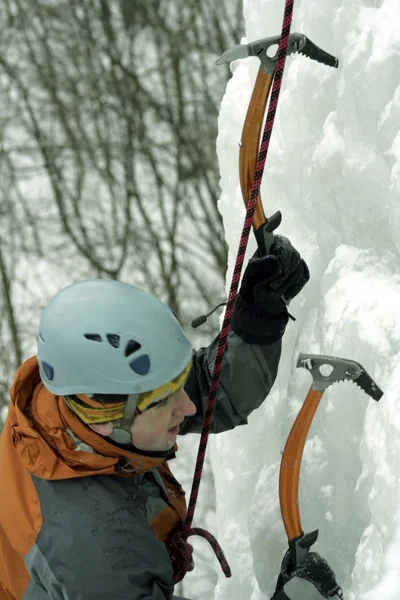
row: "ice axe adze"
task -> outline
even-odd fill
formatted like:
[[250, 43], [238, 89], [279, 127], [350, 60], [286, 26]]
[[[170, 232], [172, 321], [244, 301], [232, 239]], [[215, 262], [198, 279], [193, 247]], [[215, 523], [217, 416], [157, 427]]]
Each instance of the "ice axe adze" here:
[[318, 530], [305, 534], [302, 530], [299, 511], [298, 498], [299, 475], [302, 457], [306, 439], [311, 423], [325, 390], [334, 383], [347, 380], [355, 383], [367, 394], [375, 400], [379, 401], [383, 393], [370, 376], [359, 363], [354, 361], [330, 356], [299, 353], [296, 367], [303, 367], [310, 371], [313, 381], [302, 407], [294, 423], [287, 440], [281, 461], [279, 485], [279, 495], [282, 518], [288, 539], [290, 552], [293, 565], [297, 565], [307, 554], [312, 544], [317, 540]]

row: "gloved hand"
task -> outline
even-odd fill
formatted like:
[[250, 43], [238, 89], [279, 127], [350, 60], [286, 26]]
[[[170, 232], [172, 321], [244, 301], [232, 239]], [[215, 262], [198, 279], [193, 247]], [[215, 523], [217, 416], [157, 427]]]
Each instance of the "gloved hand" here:
[[310, 552], [302, 561], [299, 565], [293, 568], [289, 551], [284, 556], [281, 566], [281, 572], [279, 576], [275, 592], [271, 600], [321, 600], [325, 599], [338, 600], [343, 598], [342, 590], [337, 583], [334, 572], [325, 560], [317, 552]]
[[276, 235], [269, 254], [261, 257], [257, 251], [247, 265], [236, 301], [231, 324], [232, 330], [246, 342], [255, 344], [268, 345], [280, 339], [284, 333], [288, 320], [288, 312], [285, 304], [282, 300], [282, 295], [288, 301], [294, 298], [306, 284], [310, 277], [308, 267], [298, 252], [286, 237]]

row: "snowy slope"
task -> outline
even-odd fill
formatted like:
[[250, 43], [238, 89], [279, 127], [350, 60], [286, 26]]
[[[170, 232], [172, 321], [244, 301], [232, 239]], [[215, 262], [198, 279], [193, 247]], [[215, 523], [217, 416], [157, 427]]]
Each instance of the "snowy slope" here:
[[[278, 477], [281, 454], [288, 434], [312, 381], [309, 373], [294, 366], [299, 352], [334, 355], [359, 361], [386, 393], [377, 404], [350, 382], [331, 387], [324, 395], [306, 444], [300, 483], [300, 512], [304, 531], [321, 530], [315, 549], [322, 553], [334, 568], [348, 600], [362, 599], [398, 600], [399, 595], [400, 521], [400, 324], [400, 3], [396, 0], [332, 1], [296, 0], [292, 32], [303, 32], [315, 43], [340, 58], [340, 70], [334, 70], [300, 56], [288, 57], [281, 96], [262, 188], [263, 202], [267, 215], [281, 209], [284, 218], [279, 233], [288, 236], [308, 262], [312, 277], [304, 292], [290, 306], [298, 321], [288, 323], [278, 380], [266, 402], [249, 420], [249, 425], [212, 439], [211, 453], [217, 488], [219, 539], [234, 572], [229, 580], [221, 572], [215, 598], [240, 600], [269, 598], [273, 591], [286, 540], [278, 504]], [[244, 215], [238, 177], [238, 147], [242, 126], [259, 62], [253, 58], [232, 63], [233, 74], [221, 106], [217, 145], [221, 174], [220, 210], [223, 215], [230, 252], [227, 289], [229, 285]], [[244, 4], [248, 41], [280, 33], [284, 0], [247, 0]], [[256, 248], [251, 239], [248, 255]]]

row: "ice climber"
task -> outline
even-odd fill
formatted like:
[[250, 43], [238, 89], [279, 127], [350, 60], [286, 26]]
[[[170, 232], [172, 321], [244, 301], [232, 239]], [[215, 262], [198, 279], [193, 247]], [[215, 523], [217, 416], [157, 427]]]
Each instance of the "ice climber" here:
[[[94, 280], [77, 282], [60, 291], [43, 310], [37, 339], [39, 351], [20, 366], [13, 382], [8, 416], [0, 440], [0, 600], [175, 600], [172, 565], [166, 546], [170, 536], [183, 522], [186, 514], [185, 493], [170, 471], [169, 462], [175, 457], [177, 434], [200, 433], [216, 348], [216, 339], [207, 347], [194, 352], [174, 313], [158, 299], [130, 284], [107, 280]], [[249, 260], [235, 306], [211, 430], [216, 434], [247, 423], [247, 417], [267, 398], [277, 374], [283, 336], [289, 315], [281, 296], [291, 301], [309, 280], [308, 267], [287, 239], [277, 235], [270, 255]], [[339, 597], [341, 592], [327, 563], [315, 552], [295, 571], [285, 556], [274, 599], [301, 600]]]

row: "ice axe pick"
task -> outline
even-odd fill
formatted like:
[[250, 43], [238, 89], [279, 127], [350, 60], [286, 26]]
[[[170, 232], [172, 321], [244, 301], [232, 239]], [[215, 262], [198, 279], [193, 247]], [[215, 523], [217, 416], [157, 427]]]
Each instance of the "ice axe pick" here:
[[302, 529], [299, 511], [298, 499], [299, 476], [302, 457], [306, 439], [312, 421], [324, 392], [329, 386], [341, 381], [351, 381], [355, 383], [374, 400], [379, 401], [383, 394], [381, 390], [366, 371], [359, 363], [352, 360], [323, 355], [305, 354], [300, 353], [297, 362], [297, 367], [305, 368], [311, 373], [313, 380], [309, 391], [289, 434], [281, 461], [279, 484], [279, 495], [281, 511], [283, 522], [288, 539], [292, 562], [294, 566], [301, 562], [318, 536], [318, 529], [305, 535]]

